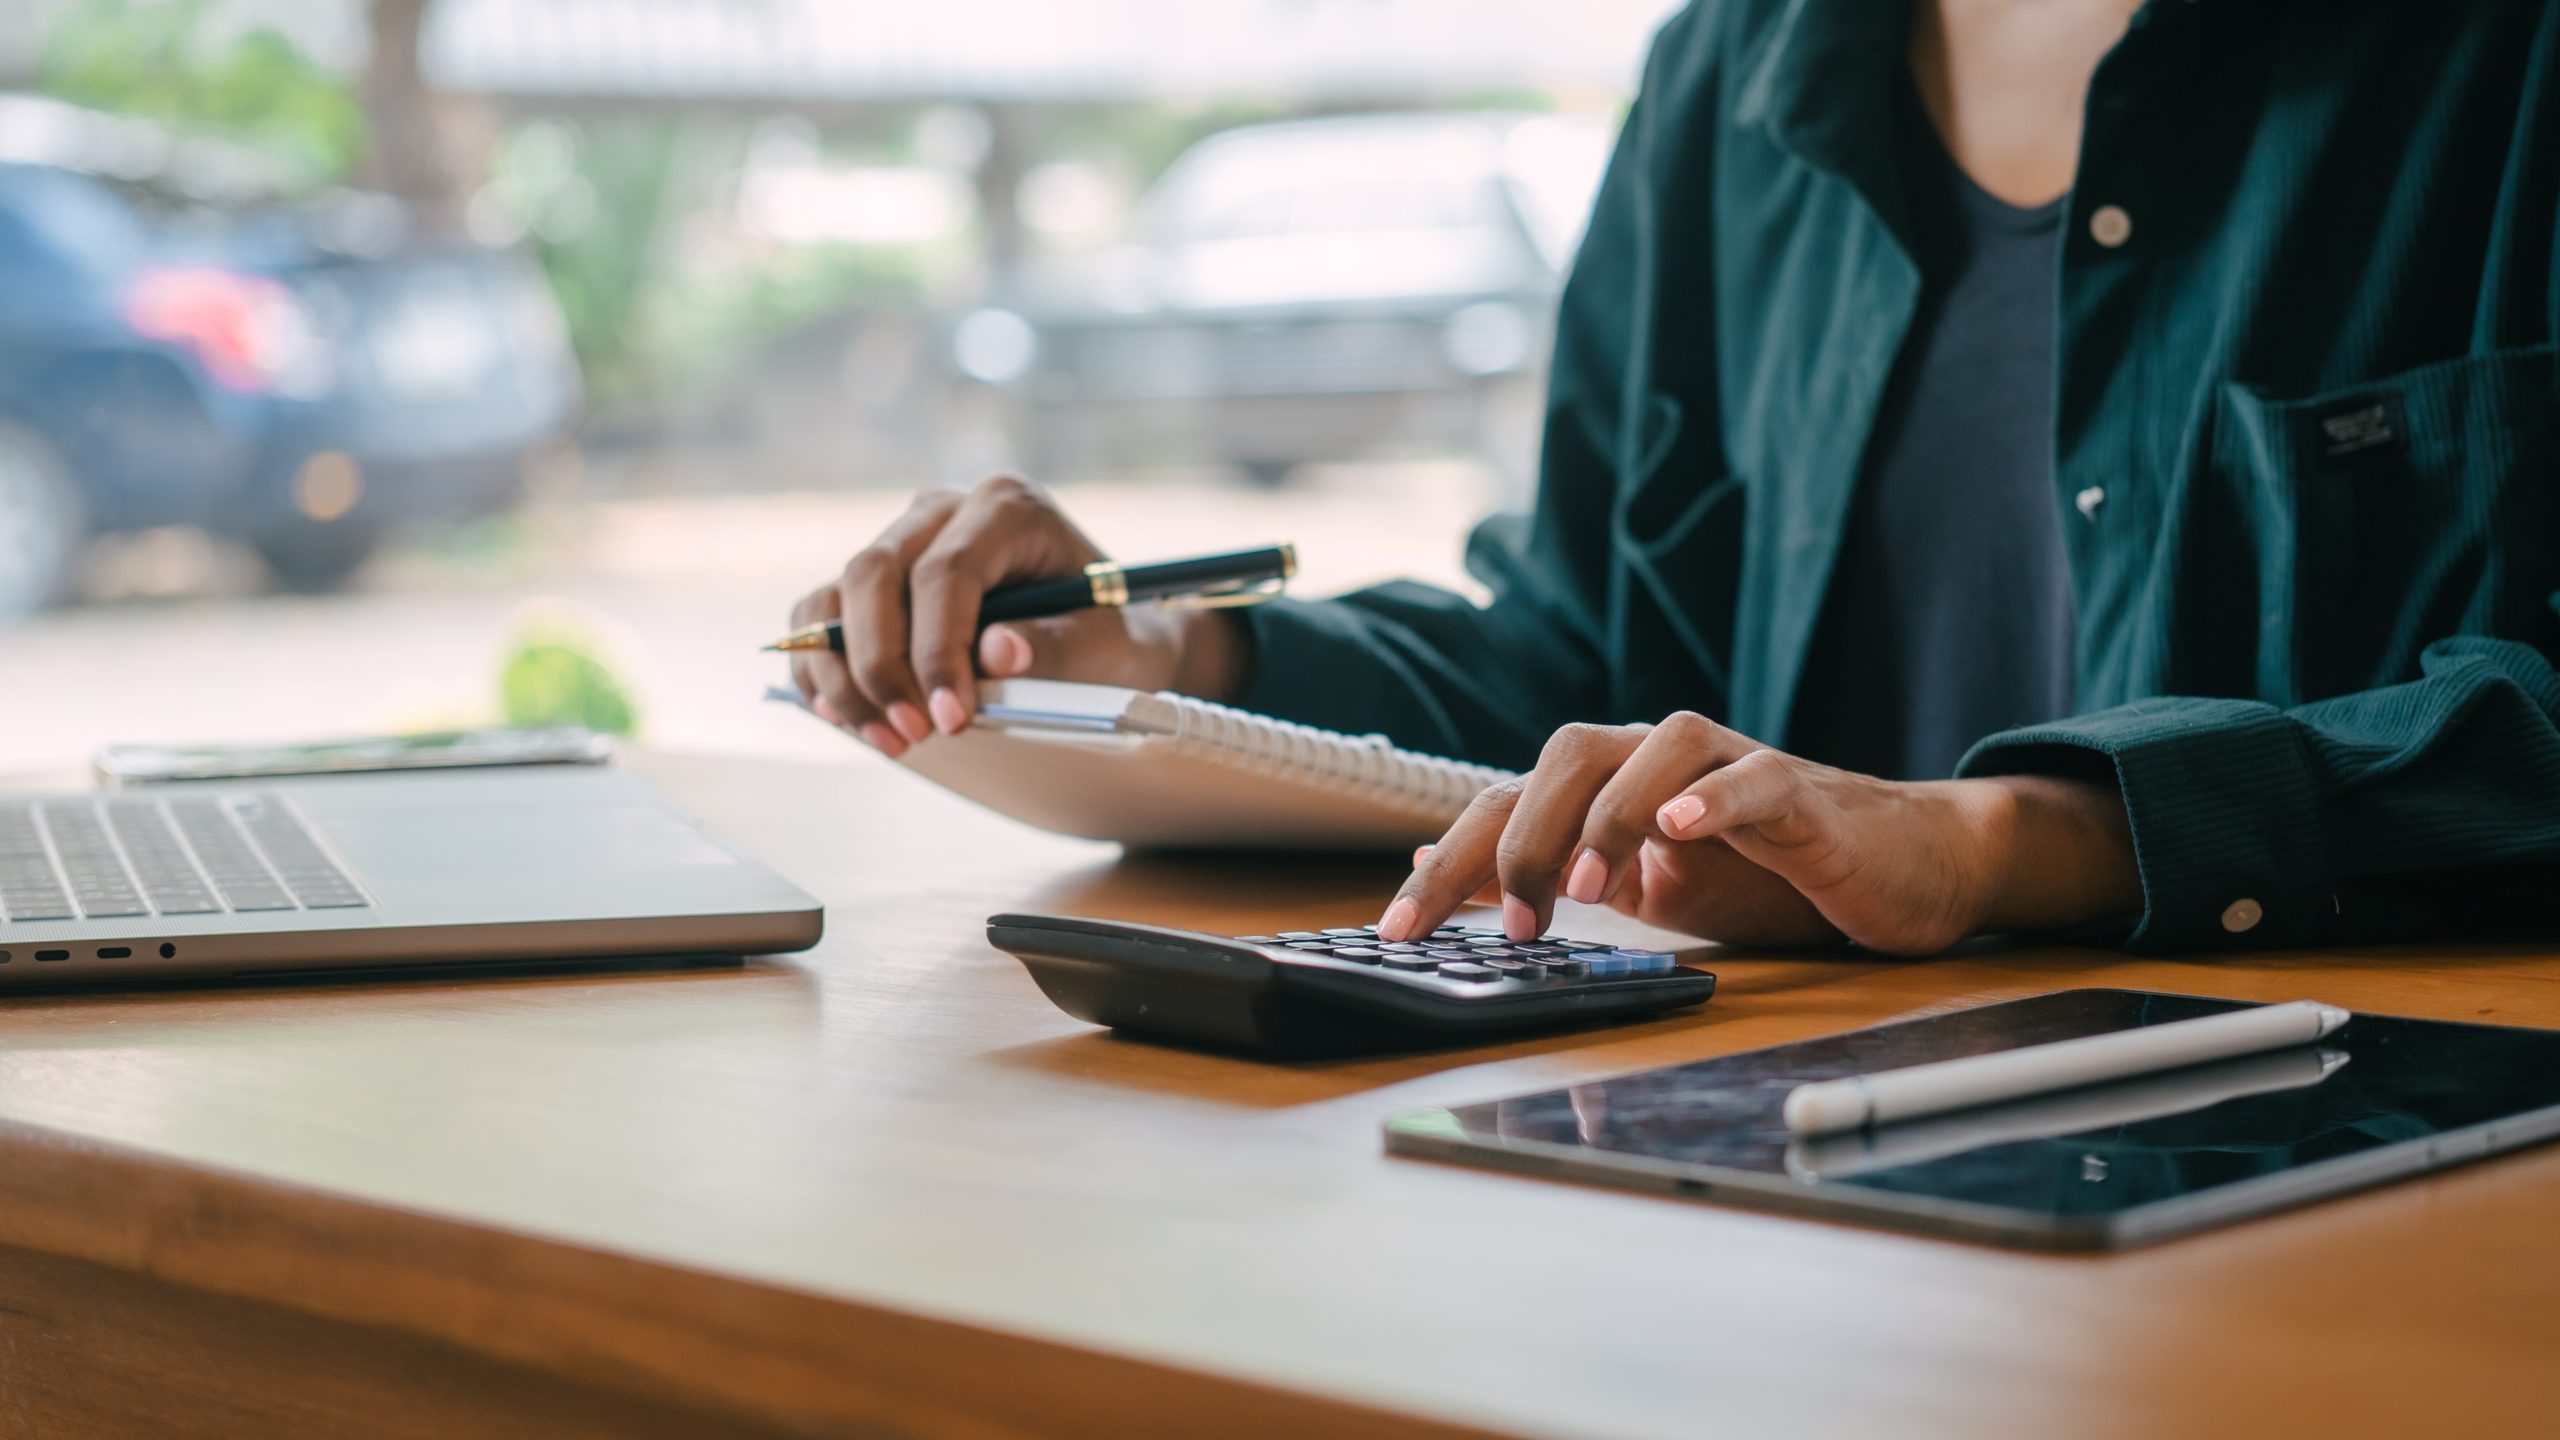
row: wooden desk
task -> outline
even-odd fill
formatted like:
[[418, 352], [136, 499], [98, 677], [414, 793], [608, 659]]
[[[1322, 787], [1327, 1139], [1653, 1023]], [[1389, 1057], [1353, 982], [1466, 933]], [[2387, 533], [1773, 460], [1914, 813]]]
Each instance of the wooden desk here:
[[978, 927], [997, 908], [1081, 909], [1238, 932], [1366, 912], [1390, 879], [1372, 866], [1132, 862], [977, 814], [867, 760], [832, 769], [643, 756], [662, 784], [827, 900], [830, 937], [814, 955], [731, 970], [0, 1001], [0, 1430], [9, 1434], [1150, 1435], [1990, 1436], [2547, 1434], [2560, 1405], [2560, 1148], [2549, 1148], [2118, 1257], [2047, 1258], [1386, 1158], [1379, 1118], [2078, 983], [2134, 985], [2276, 1001], [2306, 994], [2382, 1012], [2560, 1026], [2560, 953], [2504, 948], [2266, 956], [2188, 964], [2049, 950], [1927, 962], [1722, 958], [1719, 998], [1693, 1017], [1449, 1055], [1283, 1068], [1117, 1041], [1057, 1013]]

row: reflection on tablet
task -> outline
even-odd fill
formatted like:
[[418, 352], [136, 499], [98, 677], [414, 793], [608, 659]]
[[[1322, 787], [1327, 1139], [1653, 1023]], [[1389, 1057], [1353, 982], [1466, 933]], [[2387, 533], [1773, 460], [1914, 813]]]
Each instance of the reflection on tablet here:
[[1838, 1180], [1872, 1171], [1940, 1159], [1997, 1144], [2057, 1138], [2188, 1113], [2247, 1096], [2299, 1089], [2319, 1084], [2349, 1060], [2345, 1051], [2319, 1046], [2304, 1046], [2150, 1075], [1859, 1132], [1799, 1139], [1790, 1143], [1783, 1159], [1788, 1172], [1800, 1181]]

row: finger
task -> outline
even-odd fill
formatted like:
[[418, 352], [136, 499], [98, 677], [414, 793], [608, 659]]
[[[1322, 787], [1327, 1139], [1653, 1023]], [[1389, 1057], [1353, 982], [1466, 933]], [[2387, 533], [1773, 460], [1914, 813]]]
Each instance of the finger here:
[[847, 562], [838, 582], [845, 665], [861, 695], [865, 718], [883, 718], [907, 744], [919, 741], [931, 733], [908, 658], [910, 627], [907, 606], [909, 570], [960, 508], [960, 498], [945, 491], [921, 494], [907, 512]]
[[1515, 940], [1531, 940], [1544, 932], [1551, 918], [1555, 896], [1591, 805], [1607, 782], [1642, 743], [1650, 726], [1566, 725], [1551, 736], [1499, 842], [1496, 860], [1503, 896], [1504, 932]]
[[1495, 878], [1495, 849], [1525, 786], [1521, 780], [1500, 782], [1480, 792], [1437, 844], [1416, 852], [1416, 865], [1377, 924], [1381, 940], [1408, 941], [1426, 935], [1444, 923], [1461, 902]]
[[[1469, 896], [1466, 903], [1487, 906], [1498, 904], [1500, 897], [1499, 887], [1489, 882]], [[1416, 847], [1412, 857], [1412, 864], [1418, 866], [1436, 849], [1431, 844]]]
[[1838, 876], [1827, 874], [1838, 854], [1840, 839], [1837, 810], [1808, 782], [1808, 763], [1778, 751], [1759, 749], [1703, 777], [1660, 808], [1657, 818], [1666, 834], [1683, 841], [1720, 836], [1739, 854], [1797, 885], [1837, 883]]
[[1655, 726], [1589, 804], [1577, 849], [1565, 876], [1565, 893], [1582, 904], [1603, 904], [1614, 900], [1618, 886], [1634, 876], [1639, 845], [1663, 834], [1657, 819], [1657, 809], [1702, 775], [1761, 747], [1746, 737], [1693, 712], [1677, 712]]
[[[852, 732], [893, 758], [904, 751], [905, 742], [878, 718], [854, 683], [843, 658], [828, 650], [792, 652], [791, 667], [794, 683], [815, 714], [832, 724]], [[794, 628], [838, 617], [842, 598], [833, 584], [808, 595], [793, 608]]]
[[1005, 580], [1040, 574], [1069, 573], [1096, 556], [1036, 486], [1015, 477], [997, 476], [978, 486], [918, 558], [909, 575], [909, 601], [912, 608], [912, 662], [934, 724], [948, 734], [965, 727], [976, 706], [975, 673], [970, 662], [976, 647], [978, 613], [986, 590]]

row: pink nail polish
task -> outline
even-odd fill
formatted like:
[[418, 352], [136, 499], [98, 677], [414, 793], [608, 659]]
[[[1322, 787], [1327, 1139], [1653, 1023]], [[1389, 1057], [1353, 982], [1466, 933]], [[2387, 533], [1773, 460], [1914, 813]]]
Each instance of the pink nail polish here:
[[894, 759], [903, 754], [908, 745], [896, 732], [880, 722], [874, 721], [863, 724], [857, 732], [864, 741]]
[[1574, 863], [1566, 882], [1566, 892], [1571, 899], [1584, 904], [1598, 904], [1605, 893], [1609, 876], [1609, 866], [1596, 850], [1585, 848]]
[[1418, 916], [1418, 907], [1412, 899], [1399, 897], [1388, 908], [1378, 924], [1381, 939], [1393, 942], [1405, 940], [1415, 927]]
[[1514, 896], [1505, 894], [1502, 905], [1504, 932], [1508, 938], [1516, 942], [1534, 941], [1538, 934], [1538, 925], [1534, 911], [1527, 903]]
[[1667, 803], [1658, 812], [1658, 820], [1665, 832], [1676, 835], [1685, 832], [1695, 826], [1703, 815], [1705, 808], [1703, 800], [1693, 795], [1682, 795]]
[[887, 717], [890, 723], [903, 738], [910, 743], [920, 742], [929, 736], [932, 728], [922, 713], [906, 701], [894, 701], [887, 708]]
[[946, 735], [957, 734], [968, 723], [968, 713], [956, 695], [950, 688], [935, 688], [928, 700], [928, 706], [936, 726]]

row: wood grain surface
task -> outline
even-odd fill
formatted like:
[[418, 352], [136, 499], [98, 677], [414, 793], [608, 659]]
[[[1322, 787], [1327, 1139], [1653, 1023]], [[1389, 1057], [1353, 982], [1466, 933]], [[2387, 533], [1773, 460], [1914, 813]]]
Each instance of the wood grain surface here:
[[[716, 826], [827, 901], [829, 938], [811, 955], [695, 970], [13, 997], [0, 1001], [0, 1247], [0, 1422], [13, 1434], [119, 1434], [118, 1416], [163, 1433], [1081, 1435], [1987, 1436], [2541, 1434], [2560, 1408], [2560, 1147], [2548, 1147], [2124, 1255], [2058, 1259], [1387, 1158], [1381, 1118], [2074, 985], [2118, 985], [2560, 1027], [2560, 947], [2478, 946], [2158, 961], [2085, 950], [1990, 951], [1920, 963], [1715, 953], [1723, 988], [1703, 1012], [1616, 1029], [1395, 1059], [1281, 1066], [1117, 1040], [1058, 1013], [980, 928], [992, 911], [1049, 908], [1235, 933], [1372, 918], [1396, 872], [1371, 862], [1135, 860], [988, 817], [863, 757], [834, 768], [646, 755], [634, 762]], [[1637, 938], [1627, 921], [1580, 913], [1559, 928]]]

